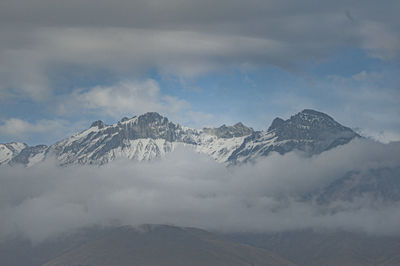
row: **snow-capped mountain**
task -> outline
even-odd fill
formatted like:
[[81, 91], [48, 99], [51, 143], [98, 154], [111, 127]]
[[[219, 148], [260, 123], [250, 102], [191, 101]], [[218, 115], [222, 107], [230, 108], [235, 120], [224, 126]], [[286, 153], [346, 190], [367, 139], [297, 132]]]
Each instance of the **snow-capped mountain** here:
[[172, 151], [178, 145], [184, 145], [189, 146], [199, 152], [208, 154], [218, 162], [232, 164], [250, 161], [255, 159], [259, 156], [266, 156], [273, 151], [283, 154], [290, 151], [299, 150], [311, 155], [319, 153], [337, 146], [348, 143], [352, 139], [360, 136], [350, 129], [339, 124], [326, 114], [312, 110], [304, 110], [285, 121], [277, 117], [267, 130], [256, 131], [240, 123], [230, 126], [223, 125], [217, 128], [205, 128], [201, 130], [191, 129], [174, 123], [157, 113], [152, 112], [130, 118], [124, 118], [114, 125], [106, 125], [101, 121], [94, 122], [88, 129], [56, 143], [48, 147], [44, 145], [30, 147], [22, 143], [0, 144], [0, 164], [22, 164], [30, 166], [50, 156], [55, 157], [62, 165], [77, 164], [95, 164], [100, 165], [119, 158], [126, 158], [139, 161], [159, 158]]
[[4, 144], [0, 144], [0, 165], [8, 163], [24, 149], [27, 147], [28, 147], [28, 145], [24, 143], [12, 142], [13, 143]]
[[228, 160], [238, 162], [243, 162], [251, 160], [259, 156], [266, 156], [273, 151], [282, 154], [295, 150], [299, 150], [311, 155], [317, 154], [343, 144], [350, 142], [353, 138], [360, 137], [359, 135], [349, 128], [342, 125], [326, 114], [314, 110], [306, 109], [301, 112], [291, 117], [286, 121], [280, 118], [275, 118], [267, 131], [257, 131], [245, 138], [241, 146], [232, 153]]

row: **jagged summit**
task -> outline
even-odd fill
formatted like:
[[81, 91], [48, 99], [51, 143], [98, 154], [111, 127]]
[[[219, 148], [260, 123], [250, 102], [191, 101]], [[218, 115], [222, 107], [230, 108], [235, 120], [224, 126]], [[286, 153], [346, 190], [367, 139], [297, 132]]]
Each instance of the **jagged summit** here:
[[339, 145], [343, 145], [360, 136], [351, 129], [340, 124], [331, 117], [321, 112], [309, 109], [305, 109], [286, 120], [279, 118], [275, 118], [267, 131], [255, 132], [244, 140], [243, 144], [231, 154], [229, 160], [235, 162], [243, 162], [255, 159], [260, 156], [266, 156], [272, 152], [276, 152], [283, 154], [294, 150], [298, 150], [310, 155], [317, 154], [335, 147]]
[[54, 156], [59, 160], [61, 165], [76, 164], [104, 164], [119, 158], [126, 158], [139, 161], [159, 158], [172, 151], [176, 145], [186, 145], [201, 153], [208, 154], [217, 161], [230, 164], [244, 162], [255, 159], [260, 156], [265, 156], [274, 151], [282, 154], [295, 150], [299, 150], [311, 155], [316, 154], [340, 145], [346, 144], [354, 138], [359, 137], [354, 131], [340, 124], [326, 114], [310, 109], [306, 109], [285, 120], [278, 118], [274, 119], [267, 131], [256, 131], [240, 122], [230, 126], [225, 125], [215, 128], [191, 129], [172, 122], [165, 117], [156, 112], [150, 112], [129, 118], [125, 117], [115, 124], [107, 125], [102, 120], [94, 121], [88, 129], [56, 143], [48, 147], [41, 145], [30, 147], [25, 144], [18, 143], [8, 144], [0, 144], [0, 164], [13, 164], [20, 163], [28, 166], [45, 159], [48, 156]]
[[18, 142], [10, 142], [12, 143], [0, 144], [0, 165], [8, 163], [24, 149], [29, 146], [27, 144]]
[[217, 128], [204, 128], [203, 130], [205, 133], [214, 135], [220, 138], [224, 138], [241, 137], [249, 135], [255, 131], [253, 129], [246, 126], [243, 123], [239, 122], [232, 126], [227, 126], [224, 124], [221, 126]]
[[147, 112], [139, 116], [140, 117], [148, 119], [156, 119], [154, 120], [160, 119], [167, 118], [163, 116], [157, 112]]
[[327, 117], [331, 119], [332, 119], [331, 117], [326, 114], [322, 112], [311, 109], [304, 109], [298, 114], [303, 114], [315, 116], [320, 116]]
[[304, 109], [304, 110], [292, 116], [288, 119], [284, 120], [278, 117], [274, 119], [271, 125], [268, 129], [268, 131], [275, 131], [276, 133], [281, 139], [286, 138], [294, 138], [303, 137], [310, 138], [317, 137], [314, 135], [320, 135], [321, 131], [329, 131], [330, 133], [341, 132], [350, 132], [355, 134], [355, 132], [349, 128], [342, 125], [334, 120], [333, 118], [326, 114], [315, 110], [309, 109]]
[[120, 122], [125, 122], [129, 120], [129, 118], [127, 117], [123, 117]]
[[[116, 124], [120, 123], [133, 122], [138, 119], [143, 123], [144, 122], [152, 123], [162, 121], [168, 121], [168, 118], [164, 117], [158, 113], [156, 112], [148, 112], [138, 116], [134, 116], [130, 118], [126, 117], [121, 118], [121, 120]], [[96, 127], [100, 129], [102, 129], [108, 126], [101, 120], [97, 120], [92, 123], [90, 127]]]
[[352, 138], [358, 136], [353, 130], [338, 123], [331, 117], [324, 113], [309, 109], [306, 109], [292, 116], [287, 120], [274, 120], [274, 129], [279, 140], [298, 139], [320, 140], [325, 139], [329, 139], [334, 136], [340, 135], [345, 138]]
[[324, 113], [311, 109], [305, 109], [300, 112], [292, 116], [287, 120], [282, 120], [284, 119], [278, 117], [274, 119], [272, 123], [268, 129], [268, 131], [271, 131], [281, 127], [286, 123], [284, 122], [291, 122], [305, 125], [307, 124], [311, 124], [316, 121], [321, 121], [325, 120], [330, 121], [334, 121], [334, 119], [328, 115]]
[[323, 122], [324, 123], [329, 123], [336, 126], [340, 124], [335, 121], [332, 117], [326, 114], [325, 113], [310, 109], [304, 109], [304, 110], [295, 115], [290, 118], [293, 121], [300, 122], [304, 124], [308, 124], [319, 123]]
[[105, 126], [104, 122], [100, 120], [96, 120], [98, 121], [93, 122], [90, 127], [93, 128], [91, 127], [96, 127], [100, 129], [104, 128]]
[[272, 123], [268, 129], [268, 131], [271, 131], [281, 126], [285, 121], [282, 119], [278, 117], [274, 119]]

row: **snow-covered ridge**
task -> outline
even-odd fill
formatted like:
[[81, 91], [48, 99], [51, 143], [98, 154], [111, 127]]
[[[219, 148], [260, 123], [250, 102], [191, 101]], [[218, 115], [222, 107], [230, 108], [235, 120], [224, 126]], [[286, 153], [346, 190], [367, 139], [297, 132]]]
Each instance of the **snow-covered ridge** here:
[[27, 144], [23, 143], [15, 142], [11, 142], [13, 143], [4, 144], [0, 144], [0, 164], [5, 164], [11, 161], [13, 157], [14, 157], [19, 154], [22, 150], [28, 146]]
[[199, 130], [188, 128], [174, 123], [157, 113], [152, 112], [130, 118], [124, 118], [112, 125], [106, 125], [101, 121], [96, 121], [87, 129], [68, 138], [62, 140], [48, 147], [44, 145], [30, 147], [25, 144], [20, 143], [0, 144], [0, 164], [23, 164], [29, 166], [41, 161], [50, 156], [57, 158], [61, 165], [80, 164], [92, 164], [101, 165], [119, 158], [125, 158], [140, 161], [160, 158], [173, 151], [175, 146], [181, 143], [191, 147], [198, 152], [208, 154], [218, 162], [232, 164], [245, 162], [253, 160], [260, 156], [266, 156], [271, 152], [284, 153], [296, 149], [313, 154], [347, 143], [352, 139], [359, 136], [350, 129], [341, 125], [325, 114], [312, 110], [305, 110], [286, 120], [276, 118], [268, 130], [256, 131], [239, 123], [232, 126], [223, 126], [216, 128], [206, 128]]

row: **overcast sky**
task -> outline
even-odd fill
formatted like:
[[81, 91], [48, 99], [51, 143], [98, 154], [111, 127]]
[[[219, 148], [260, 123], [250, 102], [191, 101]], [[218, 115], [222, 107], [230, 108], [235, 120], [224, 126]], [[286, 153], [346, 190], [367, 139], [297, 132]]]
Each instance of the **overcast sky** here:
[[135, 1], [127, 0], [74, 0], [66, 1], [42, 0], [1, 0], [0, 5], [0, 142], [23, 141], [29, 144], [51, 143], [89, 126], [91, 121], [101, 119], [111, 124], [124, 116], [128, 117], [150, 111], [158, 111], [174, 121], [193, 127], [213, 126], [242, 122], [257, 129], [265, 129], [276, 115], [285, 118], [305, 108], [313, 108], [327, 113], [342, 123], [383, 141], [400, 140], [400, 21], [398, 17], [400, 2], [396, 0], [296, 1], [268, 0], [230, 1], [158, 0]]

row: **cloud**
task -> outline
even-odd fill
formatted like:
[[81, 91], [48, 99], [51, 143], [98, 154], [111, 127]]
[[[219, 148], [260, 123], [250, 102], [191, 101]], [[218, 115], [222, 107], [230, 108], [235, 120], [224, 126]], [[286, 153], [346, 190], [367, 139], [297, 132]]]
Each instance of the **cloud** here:
[[361, 133], [380, 141], [387, 142], [399, 140], [398, 134], [400, 126], [400, 122], [397, 118], [400, 114], [399, 104], [400, 104], [399, 76], [400, 72], [396, 70], [384, 68], [379, 71], [373, 71], [363, 70], [355, 74], [343, 75], [329, 75], [325, 77], [318, 77], [314, 79], [314, 90], [310, 91], [319, 97], [313, 96], [310, 102], [303, 100], [299, 96], [299, 103], [305, 103], [305, 106], [311, 106], [318, 110], [322, 110], [331, 115], [338, 121], [343, 124], [355, 128], [359, 128]]
[[192, 107], [190, 103], [177, 97], [162, 93], [158, 81], [151, 79], [144, 80], [124, 80], [108, 86], [96, 86], [88, 88], [76, 90], [70, 95], [67, 96], [63, 95], [57, 98], [53, 106], [59, 115], [72, 116], [79, 114], [82, 115], [96, 115], [97, 118], [102, 117], [110, 117], [114, 119], [119, 119], [125, 116], [129, 117], [151, 111], [158, 112], [166, 116], [173, 121], [187, 125], [201, 128], [215, 120], [215, 116], [208, 113], [196, 111]]
[[38, 136], [45, 136], [46, 143], [58, 140], [59, 136], [66, 136], [73, 133], [71, 131], [77, 128], [82, 128], [82, 123], [83, 122], [79, 121], [72, 123], [68, 121], [59, 119], [53, 120], [49, 120], [43, 119], [32, 122], [17, 118], [10, 118], [3, 121], [0, 125], [0, 137], [11, 138], [15, 141], [25, 141], [30, 140]]
[[[57, 102], [60, 116], [71, 111], [60, 98], [72, 98], [76, 96], [89, 96], [89, 90], [96, 88], [98, 98], [100, 92], [109, 94], [114, 87], [116, 95], [122, 95], [120, 85], [128, 80], [146, 80], [150, 73], [184, 80], [234, 69], [258, 70], [270, 66], [293, 72], [307, 70], [310, 62], [320, 62], [347, 47], [365, 50], [369, 56], [383, 60], [398, 59], [400, 36], [398, 14], [394, 11], [400, 9], [398, 1], [390, 0], [378, 5], [372, 0], [362, 2], [341, 0], [330, 3], [319, 3], [309, 0], [299, 2], [291, 0], [280, 1], [274, 0], [263, 1], [253, 0], [244, 3], [234, 0], [211, 1], [177, 0], [138, 0], [134, 1], [120, 0], [112, 3], [102, 0], [69, 1], [58, 5], [48, 0], [5, 0], [0, 2], [0, 35], [3, 40], [0, 45], [0, 103], [14, 101], [18, 104], [27, 100], [46, 106], [53, 106]], [[327, 83], [311, 95], [303, 92], [298, 83], [292, 85], [294, 93], [288, 93], [282, 83], [276, 85], [263, 82], [258, 88], [259, 92], [279, 89], [283, 94], [276, 94], [275, 98], [287, 103], [286, 96], [302, 101], [295, 106], [323, 108], [319, 102], [327, 88], [344, 92]], [[147, 102], [162, 113], [165, 105], [174, 106], [184, 111], [183, 115], [195, 112], [202, 112], [204, 117], [210, 116], [205, 109], [187, 110], [185, 102], [164, 92], [163, 87], [157, 100]], [[398, 85], [394, 82], [386, 86], [379, 86], [371, 94], [368, 88], [357, 94], [364, 96], [377, 97], [382, 104], [381, 94], [390, 98], [392, 103], [398, 94]], [[85, 104], [93, 112], [105, 105], [103, 113], [115, 116], [125, 111], [120, 106], [111, 111], [112, 103], [95, 102], [89, 99]], [[365, 108], [354, 108], [346, 97], [353, 100], [355, 92], [351, 96], [343, 92], [342, 97], [334, 97], [337, 103], [346, 102], [346, 114], [341, 116], [347, 118], [349, 113], [363, 113]], [[364, 82], [375, 78], [370, 75], [380, 71], [365, 69], [367, 76], [355, 74], [353, 82]], [[397, 117], [398, 109], [392, 104], [381, 109], [392, 117]], [[399, 126], [382, 124], [378, 121], [374, 128], [384, 127], [385, 131], [396, 132]], [[362, 118], [363, 123], [347, 123], [359, 127], [370, 124], [367, 119]], [[355, 100], [357, 105], [369, 106], [370, 101]], [[354, 92], [358, 87], [352, 84], [345, 89]], [[189, 96], [188, 100], [195, 102], [203, 97]], [[215, 124], [215, 119], [212, 123], [205, 119], [204, 124]], [[328, 64], [333, 72], [337, 68]], [[134, 110], [131, 106], [125, 110]]]
[[301, 196], [329, 184], [349, 171], [367, 171], [373, 169], [399, 167], [400, 148], [398, 143], [386, 145], [366, 140], [360, 140], [307, 159], [293, 152], [282, 156], [277, 154], [261, 159], [258, 163], [229, 168], [217, 163], [205, 155], [199, 154], [187, 147], [179, 147], [162, 160], [138, 163], [121, 160], [100, 167], [88, 166], [73, 166], [66, 168], [56, 167], [54, 162], [48, 161], [30, 168], [6, 167], [1, 168], [0, 183], [0, 237], [19, 233], [37, 241], [84, 226], [97, 225], [125, 224], [138, 225], [144, 223], [163, 223], [226, 231], [257, 231], [266, 232], [309, 228], [350, 230], [379, 234], [399, 234], [398, 221], [400, 217], [400, 206], [398, 202], [383, 202], [367, 196], [353, 201], [334, 200], [327, 205], [322, 206], [310, 201], [299, 200]]
[[185, 101], [169, 95], [161, 95], [158, 83], [154, 80], [149, 79], [142, 81], [122, 81], [116, 84], [109, 86], [97, 86], [84, 90], [76, 91], [68, 98], [62, 97], [57, 106], [61, 113], [65, 112], [69, 113], [80, 112], [94, 112], [119, 118], [128, 114], [140, 114], [151, 111], [175, 113], [185, 109], [190, 109], [190, 104]]
[[376, 130], [360, 129], [358, 133], [362, 135], [363, 136], [370, 138], [383, 143], [389, 143], [395, 141], [400, 141], [400, 135], [398, 132], [394, 131]]
[[37, 133], [46, 133], [50, 131], [60, 127], [62, 123], [61, 121], [45, 120], [40, 120], [35, 123], [31, 123], [27, 121], [16, 118], [11, 118], [5, 121], [0, 126], [0, 135], [7, 136], [26, 136], [30, 134]]
[[[95, 28], [43, 28], [35, 29], [22, 38], [30, 45], [22, 50], [13, 47], [0, 50], [0, 58], [10, 64], [0, 66], [0, 77], [3, 81], [2, 91], [10, 90], [17, 97], [29, 97], [39, 101], [46, 100], [46, 96], [54, 93], [50, 86], [52, 77], [47, 69], [56, 69], [69, 70], [65, 66], [69, 66], [88, 72], [95, 70], [104, 69], [123, 78], [133, 75], [138, 76], [149, 69], [154, 68], [162, 73], [180, 75], [188, 77], [226, 67], [247, 63], [246, 57], [259, 58], [268, 57], [274, 60], [275, 55], [289, 51], [281, 51], [280, 45], [276, 41], [265, 39], [242, 36], [226, 35], [188, 31], [170, 30], [110, 28], [101, 29]], [[273, 49], [274, 53], [267, 54], [263, 51]], [[233, 57], [242, 57], [240, 60]]]
[[389, 59], [394, 58], [399, 54], [400, 50], [400, 40], [399, 33], [393, 30], [390, 26], [383, 23], [372, 21], [366, 21], [360, 25], [360, 30], [359, 32], [362, 37], [362, 44], [365, 49], [370, 52], [371, 56], [385, 60]]
[[295, 69], [299, 62], [323, 58], [342, 47], [356, 47], [367, 50], [371, 56], [386, 59], [397, 58], [399, 51], [400, 34], [398, 30], [399, 23], [395, 12], [398, 8], [398, 1], [387, 1], [379, 6], [380, 12], [376, 12], [376, 2], [371, 0], [362, 3], [343, 1], [332, 3], [317, 4], [313, 1], [281, 1], [271, 0], [262, 2], [255, 0], [245, 4], [239, 1], [188, 1], [173, 0], [129, 1], [121, 0], [111, 4], [106, 1], [71, 1], [56, 5], [50, 0], [20, 1], [5, 0], [0, 5], [0, 34], [5, 41], [0, 45], [0, 66], [0, 94], [32, 98], [39, 101], [55, 93], [52, 84], [55, 78], [63, 74], [53, 72], [76, 69], [87, 74], [94, 71], [105, 70], [125, 79], [132, 75], [156, 69], [161, 72], [186, 77], [234, 67], [272, 65], [287, 69]]

